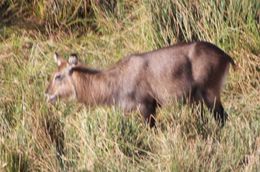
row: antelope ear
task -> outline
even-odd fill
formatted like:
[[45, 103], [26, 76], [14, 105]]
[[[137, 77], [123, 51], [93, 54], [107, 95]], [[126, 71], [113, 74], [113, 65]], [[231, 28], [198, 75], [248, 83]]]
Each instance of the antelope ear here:
[[77, 54], [71, 54], [68, 61], [69, 65], [74, 66], [78, 64], [78, 59]]
[[53, 57], [55, 62], [56, 62], [58, 66], [60, 66], [62, 62], [62, 60], [58, 53], [56, 52], [55, 52]]

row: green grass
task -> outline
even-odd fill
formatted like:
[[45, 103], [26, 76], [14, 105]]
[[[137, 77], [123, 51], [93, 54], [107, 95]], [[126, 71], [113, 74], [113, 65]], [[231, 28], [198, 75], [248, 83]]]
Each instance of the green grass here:
[[[122, 0], [99, 3], [92, 1], [68, 1], [58, 4], [59, 1], [29, 1], [5, 0], [0, 2], [0, 75], [0, 171], [260, 171], [260, 14], [260, 3], [256, 0], [250, 0], [208, 1], [204, 0], [194, 1], [154, 1], [138, 1]], [[65, 104], [61, 102], [54, 106], [48, 105], [45, 100], [44, 93], [48, 81], [48, 77], [56, 67], [52, 57], [54, 52], [58, 51], [66, 57], [71, 53], [77, 52], [83, 62], [92, 67], [105, 68], [131, 53], [148, 51], [181, 41], [191, 41], [200, 39], [206, 40], [214, 43], [230, 54], [239, 66], [238, 71], [231, 70], [222, 95], [225, 108], [230, 118], [223, 129], [218, 128], [210, 112], [206, 112], [203, 120], [196, 112], [185, 105], [176, 102], [170, 106], [158, 110], [158, 125], [157, 129], [151, 129], [144, 124], [141, 117], [134, 113], [126, 118], [120, 110], [114, 107], [103, 107], [89, 108], [76, 103]], [[57, 2], [57, 7], [52, 6], [50, 2]]]

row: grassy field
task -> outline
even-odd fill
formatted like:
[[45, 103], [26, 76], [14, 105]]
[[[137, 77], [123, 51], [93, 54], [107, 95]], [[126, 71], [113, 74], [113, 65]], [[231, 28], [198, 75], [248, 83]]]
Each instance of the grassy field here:
[[[72, 1], [42, 0], [2, 0], [0, 4], [0, 171], [182, 171], [260, 171], [260, 2], [256, 0], [230, 0], [226, 1], [202, 0], [195, 1], [191, 0], [162, 1], [152, 0], [114, 0], [110, 1], [102, 0], [97, 1], [79, 0]], [[89, 108], [76, 103], [59, 103], [54, 106], [47, 105], [44, 95], [49, 76], [56, 67], [52, 57], [56, 50], [66, 58], [71, 53], [78, 53], [82, 61], [92, 67], [105, 68], [127, 55], [133, 53], [151, 50], [179, 42], [190, 41], [205, 40], [216, 44], [228, 53], [235, 60], [239, 67], [236, 71], [231, 70], [222, 94], [224, 106], [229, 115], [229, 119], [224, 128], [219, 129], [210, 112], [206, 112], [204, 119], [188, 106], [177, 103], [159, 110], [157, 118], [158, 128], [151, 129], [143, 123], [142, 119], [137, 113], [128, 117], [124, 117], [121, 111], [115, 107], [103, 107]]]

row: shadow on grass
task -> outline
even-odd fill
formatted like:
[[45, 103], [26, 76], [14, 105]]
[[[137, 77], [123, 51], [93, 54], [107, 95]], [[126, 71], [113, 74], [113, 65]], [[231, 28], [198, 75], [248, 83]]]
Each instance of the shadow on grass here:
[[56, 157], [58, 160], [62, 169], [64, 169], [66, 168], [64, 164], [64, 162], [62, 158], [64, 155], [64, 132], [63, 127], [64, 129], [64, 124], [56, 117], [52, 117], [48, 116], [42, 121], [44, 121], [44, 125], [46, 130], [45, 130], [47, 135], [49, 135], [53, 144], [55, 144], [56, 150]]

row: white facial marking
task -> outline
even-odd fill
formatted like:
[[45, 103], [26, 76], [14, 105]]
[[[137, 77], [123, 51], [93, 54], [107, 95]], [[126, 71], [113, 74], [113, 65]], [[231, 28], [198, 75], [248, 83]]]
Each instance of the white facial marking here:
[[57, 98], [56, 94], [52, 95], [46, 94], [47, 98], [47, 102], [51, 103], [52, 104], [56, 102]]

